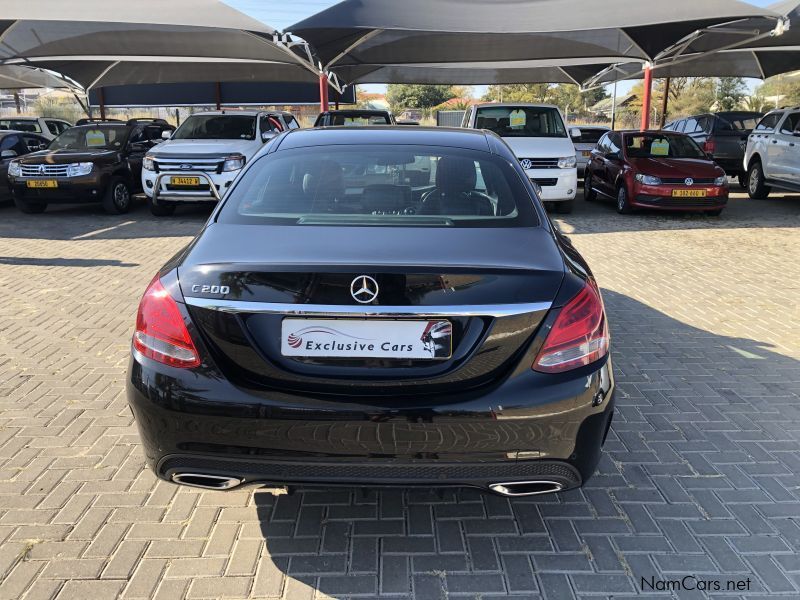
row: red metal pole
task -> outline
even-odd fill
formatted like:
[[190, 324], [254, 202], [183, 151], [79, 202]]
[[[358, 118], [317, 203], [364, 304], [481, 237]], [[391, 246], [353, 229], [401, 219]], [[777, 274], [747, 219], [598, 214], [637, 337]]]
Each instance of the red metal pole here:
[[652, 84], [652, 70], [650, 65], [646, 64], [644, 68], [643, 100], [642, 104], [641, 127], [642, 132], [649, 129], [650, 121], [651, 100]]
[[325, 112], [329, 110], [328, 87], [328, 79], [325, 74], [321, 74], [319, 78], [320, 107], [320, 112]]

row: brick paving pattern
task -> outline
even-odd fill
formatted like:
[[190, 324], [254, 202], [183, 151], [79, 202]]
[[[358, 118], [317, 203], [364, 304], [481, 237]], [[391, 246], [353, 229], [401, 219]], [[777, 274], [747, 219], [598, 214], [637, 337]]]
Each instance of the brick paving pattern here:
[[735, 200], [721, 218], [673, 215], [617, 216], [611, 205], [578, 203], [575, 213], [557, 220], [590, 262], [604, 291], [614, 342], [618, 411], [598, 475], [583, 489], [555, 496], [511, 501], [469, 490], [455, 492], [322, 490], [275, 497], [261, 489], [207, 492], [160, 483], [145, 469], [134, 424], [122, 392], [137, 299], [158, 267], [199, 229], [206, 214], [191, 210], [155, 220], [141, 207], [129, 215], [109, 218], [97, 207], [58, 208], [30, 217], [0, 206], [0, 599], [213, 598], [485, 598], [501, 596], [548, 599], [646, 597], [705, 598], [705, 591], [662, 592], [646, 586], [691, 575], [723, 586], [713, 598], [800, 598], [800, 197], [763, 201]]

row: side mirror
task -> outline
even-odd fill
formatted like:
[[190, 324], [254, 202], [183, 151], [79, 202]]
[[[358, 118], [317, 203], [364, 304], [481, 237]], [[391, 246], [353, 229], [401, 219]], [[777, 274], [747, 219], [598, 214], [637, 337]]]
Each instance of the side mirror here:
[[273, 138], [274, 136], [272, 132], [266, 132], [266, 131], [261, 133], [261, 138], [264, 143]]
[[161, 138], [163, 140], [169, 140], [172, 136], [172, 132], [168, 130], [162, 131]]
[[573, 139], [578, 139], [581, 137], [582, 133], [580, 129], [575, 127], [571, 128], [570, 129], [570, 137]]
[[3, 150], [0, 154], [0, 158], [4, 159], [8, 159], [13, 158], [18, 156], [17, 152], [13, 150], [7, 149], [8, 150]]

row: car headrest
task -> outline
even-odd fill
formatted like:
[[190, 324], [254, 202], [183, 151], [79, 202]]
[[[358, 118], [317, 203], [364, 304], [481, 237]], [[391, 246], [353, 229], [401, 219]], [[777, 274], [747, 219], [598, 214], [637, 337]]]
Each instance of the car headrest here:
[[436, 186], [441, 192], [450, 193], [460, 193], [473, 191], [475, 188], [477, 177], [474, 161], [465, 158], [455, 157], [443, 157], [438, 162], [436, 174]]
[[313, 165], [303, 177], [302, 185], [304, 193], [317, 195], [324, 191], [329, 191], [330, 194], [335, 195], [344, 191], [344, 181], [342, 169], [338, 162], [328, 160], [320, 161]]

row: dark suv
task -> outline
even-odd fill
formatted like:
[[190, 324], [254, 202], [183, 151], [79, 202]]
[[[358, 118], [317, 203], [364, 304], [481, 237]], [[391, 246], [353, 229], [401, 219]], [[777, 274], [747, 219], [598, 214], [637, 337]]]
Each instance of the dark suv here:
[[336, 126], [388, 125], [396, 125], [395, 117], [389, 111], [383, 110], [349, 109], [347, 110], [340, 110], [326, 111], [319, 114], [313, 127]]
[[47, 149], [24, 156], [11, 162], [8, 169], [8, 177], [16, 206], [24, 213], [42, 213], [50, 203], [102, 202], [104, 209], [112, 215], [129, 211], [132, 194], [141, 190], [141, 171], [143, 159], [147, 151], [162, 140], [162, 132], [176, 129], [162, 119], [134, 119], [126, 122], [87, 120], [65, 131], [50, 143]]
[[687, 117], [673, 121], [664, 127], [665, 130], [680, 132], [689, 135], [724, 170], [728, 176], [737, 177], [741, 186], [746, 187], [746, 174], [743, 170], [743, 162], [744, 152], [749, 134], [763, 115], [758, 112], [732, 111], [726, 112], [708, 113]]

